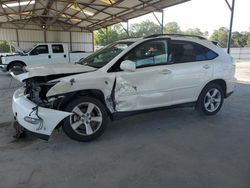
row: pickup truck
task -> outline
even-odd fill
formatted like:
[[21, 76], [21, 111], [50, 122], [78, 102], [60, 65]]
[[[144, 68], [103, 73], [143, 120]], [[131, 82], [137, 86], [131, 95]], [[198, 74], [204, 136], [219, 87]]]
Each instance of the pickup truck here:
[[15, 67], [22, 68], [25, 66], [37, 64], [41, 64], [62, 63], [75, 63], [91, 54], [90, 52], [80, 51], [69, 52], [68, 49], [67, 45], [62, 43], [39, 43], [41, 44], [37, 44], [31, 49], [27, 52], [25, 52], [19, 48], [15, 47], [16, 48], [18, 53], [14, 55], [10, 55], [2, 57], [1, 56], [0, 64], [0, 68], [4, 71], [11, 71], [11, 69]]

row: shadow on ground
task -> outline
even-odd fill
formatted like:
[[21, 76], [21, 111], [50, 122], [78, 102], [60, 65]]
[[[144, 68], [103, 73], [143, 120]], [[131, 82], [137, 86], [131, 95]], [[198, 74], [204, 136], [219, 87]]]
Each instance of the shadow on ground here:
[[0, 124], [0, 187], [69, 187], [73, 185], [77, 187], [167, 187], [175, 188], [184, 187], [235, 187], [239, 188], [250, 187], [250, 152], [249, 148], [250, 144], [250, 104], [250, 84], [239, 83], [234, 94], [226, 100], [221, 112], [215, 116], [200, 116], [191, 108], [183, 108], [163, 110], [134, 116], [111, 123], [106, 132], [100, 139], [89, 143], [82, 143], [73, 141], [68, 138], [60, 131], [55, 131], [48, 143], [30, 136], [26, 139], [16, 141], [11, 137], [14, 133], [10, 123]]

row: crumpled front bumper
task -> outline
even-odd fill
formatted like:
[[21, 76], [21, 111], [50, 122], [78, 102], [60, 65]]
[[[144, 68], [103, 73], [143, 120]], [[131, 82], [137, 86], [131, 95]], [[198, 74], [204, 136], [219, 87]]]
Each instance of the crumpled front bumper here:
[[13, 113], [16, 120], [22, 127], [29, 131], [36, 134], [33, 135], [39, 135], [38, 137], [48, 140], [48, 139], [57, 125], [65, 118], [71, 115], [72, 113], [56, 110], [42, 107], [38, 106], [27, 98], [24, 93], [24, 88], [22, 87], [15, 91], [14, 96], [13, 94], [12, 107]]

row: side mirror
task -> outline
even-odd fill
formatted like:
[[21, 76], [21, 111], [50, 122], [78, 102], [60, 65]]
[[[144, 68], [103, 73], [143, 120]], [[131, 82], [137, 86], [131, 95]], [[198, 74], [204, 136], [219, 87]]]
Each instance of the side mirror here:
[[123, 61], [120, 65], [120, 69], [127, 72], [133, 72], [137, 69], [136, 68], [135, 62], [128, 60]]

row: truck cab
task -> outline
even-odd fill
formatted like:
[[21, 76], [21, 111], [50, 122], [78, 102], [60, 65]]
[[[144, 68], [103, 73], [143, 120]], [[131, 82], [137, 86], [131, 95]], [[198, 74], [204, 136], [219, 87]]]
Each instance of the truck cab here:
[[87, 53], [83, 51], [77, 52], [69, 52], [67, 44], [59, 43], [40, 43], [35, 45], [32, 49], [28, 50], [28, 52], [22, 51], [15, 55], [6, 56], [1, 58], [0, 66], [3, 71], [10, 71], [12, 68], [17, 67], [21, 67], [21, 68], [25, 66], [31, 65], [58, 63], [75, 63], [91, 54], [92, 53]]

